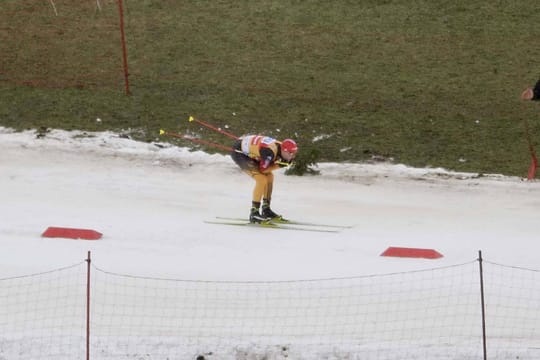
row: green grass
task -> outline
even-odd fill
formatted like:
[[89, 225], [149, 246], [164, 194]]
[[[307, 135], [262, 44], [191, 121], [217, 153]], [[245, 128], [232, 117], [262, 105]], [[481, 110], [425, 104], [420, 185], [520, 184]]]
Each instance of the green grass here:
[[[538, 146], [540, 103], [519, 101], [520, 91], [536, 82], [540, 74], [540, 48], [535, 45], [539, 37], [540, 3], [528, 1], [427, 0], [299, 1], [210, 1], [128, 0], [124, 2], [131, 95], [125, 95], [116, 0], [100, 0], [101, 11], [95, 1], [55, 0], [58, 16], [48, 1], [3, 0], [0, 18], [0, 125], [20, 129], [45, 127], [67, 129], [132, 131], [139, 140], [156, 141], [159, 128], [199, 134], [208, 140], [228, 143], [228, 139], [186, 122], [190, 114], [239, 134], [256, 132], [279, 137], [295, 137], [301, 146], [300, 161], [366, 161], [379, 157], [414, 166], [442, 167], [453, 170], [525, 176], [530, 162], [523, 121], [528, 119], [534, 146]], [[320, 141], [312, 142], [318, 135], [325, 135]]]

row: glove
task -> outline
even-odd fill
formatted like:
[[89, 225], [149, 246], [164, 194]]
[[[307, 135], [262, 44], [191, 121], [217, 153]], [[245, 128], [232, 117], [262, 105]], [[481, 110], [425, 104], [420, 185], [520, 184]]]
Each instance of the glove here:
[[295, 165], [294, 161], [289, 162], [283, 161], [276, 161], [275, 163], [280, 167], [290, 167]]

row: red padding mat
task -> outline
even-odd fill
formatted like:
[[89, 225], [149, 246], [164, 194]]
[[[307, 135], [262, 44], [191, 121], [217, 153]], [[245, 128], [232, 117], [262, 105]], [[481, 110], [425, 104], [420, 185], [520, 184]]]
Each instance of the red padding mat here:
[[74, 239], [93, 240], [97, 240], [101, 238], [102, 234], [94, 230], [88, 229], [67, 228], [61, 227], [48, 227], [42, 235], [43, 237], [62, 238]]
[[400, 257], [414, 258], [418, 258], [435, 259], [443, 257], [444, 256], [435, 250], [431, 249], [412, 248], [396, 247], [390, 247], [382, 253], [381, 256]]

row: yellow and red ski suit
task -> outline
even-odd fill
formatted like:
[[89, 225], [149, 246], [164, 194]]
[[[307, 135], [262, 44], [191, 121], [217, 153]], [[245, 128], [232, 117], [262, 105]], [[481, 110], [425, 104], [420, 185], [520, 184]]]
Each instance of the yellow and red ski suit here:
[[272, 193], [274, 177], [272, 171], [282, 167], [275, 162], [281, 160], [280, 155], [280, 142], [273, 138], [262, 135], [245, 135], [233, 144], [233, 149], [231, 156], [237, 165], [245, 172], [254, 179], [256, 183], [253, 191], [252, 202], [259, 202], [263, 199], [270, 201]]

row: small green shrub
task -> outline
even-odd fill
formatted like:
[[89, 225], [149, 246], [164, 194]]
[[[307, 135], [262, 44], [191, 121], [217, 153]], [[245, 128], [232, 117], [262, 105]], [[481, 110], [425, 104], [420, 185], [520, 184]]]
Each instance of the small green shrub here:
[[298, 153], [298, 156], [294, 162], [294, 165], [287, 169], [285, 172], [286, 175], [296, 175], [301, 176], [306, 174], [311, 175], [317, 175], [321, 172], [313, 168], [317, 163], [320, 156], [320, 151], [315, 148], [305, 148], [307, 149], [302, 149], [302, 151]]

